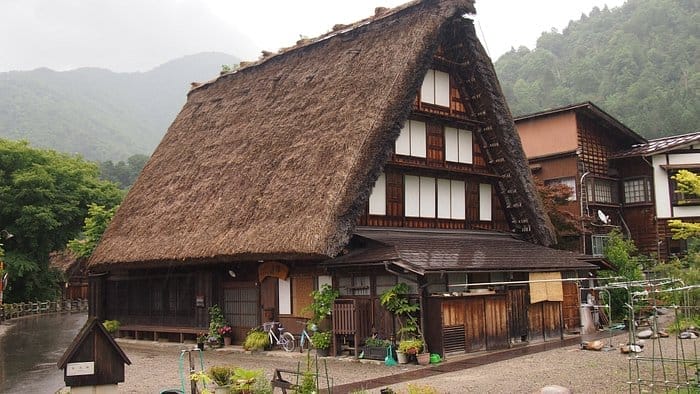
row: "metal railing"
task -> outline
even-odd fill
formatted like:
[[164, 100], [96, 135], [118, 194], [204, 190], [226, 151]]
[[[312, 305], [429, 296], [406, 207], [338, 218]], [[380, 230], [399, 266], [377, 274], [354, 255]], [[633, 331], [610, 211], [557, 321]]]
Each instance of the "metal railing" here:
[[76, 300], [44, 301], [18, 303], [12, 304], [4, 304], [0, 305], [0, 322], [11, 319], [25, 316], [61, 312], [72, 312], [70, 313], [85, 312], [88, 310], [88, 299], [78, 299]]

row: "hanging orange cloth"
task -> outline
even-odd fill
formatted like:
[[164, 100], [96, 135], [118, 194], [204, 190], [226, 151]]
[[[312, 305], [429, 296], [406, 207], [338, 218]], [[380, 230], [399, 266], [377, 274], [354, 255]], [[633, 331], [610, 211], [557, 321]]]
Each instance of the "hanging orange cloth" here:
[[561, 280], [561, 272], [535, 272], [529, 274], [529, 281], [548, 280], [556, 280], [558, 281], [540, 282], [532, 282], [529, 284], [530, 288], [530, 301], [532, 304], [544, 301], [563, 301], [563, 288]]

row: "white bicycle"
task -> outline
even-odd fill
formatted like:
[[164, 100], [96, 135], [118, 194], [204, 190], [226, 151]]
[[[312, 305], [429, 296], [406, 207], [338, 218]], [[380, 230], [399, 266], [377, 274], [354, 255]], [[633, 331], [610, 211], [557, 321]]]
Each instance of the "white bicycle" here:
[[296, 347], [295, 343], [295, 339], [293, 334], [284, 331], [284, 328], [280, 322], [268, 322], [263, 324], [263, 330], [268, 333], [269, 341], [271, 346], [275, 345], [279, 346], [283, 349], [288, 352], [292, 352]]

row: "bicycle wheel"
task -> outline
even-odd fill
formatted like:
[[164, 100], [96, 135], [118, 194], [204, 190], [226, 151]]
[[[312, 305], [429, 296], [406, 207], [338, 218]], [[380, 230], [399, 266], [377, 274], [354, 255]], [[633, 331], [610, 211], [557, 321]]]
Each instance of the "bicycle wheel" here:
[[301, 335], [299, 346], [300, 347], [299, 351], [302, 353], [309, 350], [312, 346], [312, 344], [310, 338], [306, 332], [305, 330]]
[[286, 332], [281, 335], [280, 340], [280, 345], [284, 350], [288, 352], [292, 352], [294, 350], [295, 346], [295, 340], [294, 336], [290, 333]]

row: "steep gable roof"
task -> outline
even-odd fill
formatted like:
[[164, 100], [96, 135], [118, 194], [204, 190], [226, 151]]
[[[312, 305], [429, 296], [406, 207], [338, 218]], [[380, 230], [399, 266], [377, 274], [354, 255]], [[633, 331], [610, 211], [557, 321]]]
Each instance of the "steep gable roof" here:
[[[325, 258], [334, 256], [348, 240], [370, 192], [389, 155], [433, 56], [449, 30], [452, 40], [463, 41], [468, 35], [478, 44], [471, 22], [460, 15], [475, 12], [471, 0], [426, 0], [413, 2], [337, 31], [216, 79], [191, 91], [184, 106], [122, 204], [90, 260], [93, 267], [111, 263], [158, 264], [165, 261], [207, 262], [280, 258]], [[506, 106], [491, 63], [480, 45], [461, 45], [464, 56], [478, 57], [476, 75], [471, 75], [489, 90], [484, 96], [496, 113], [490, 124], [502, 132], [505, 147], [513, 151], [506, 159], [514, 168], [513, 177], [526, 202], [534, 241], [549, 245], [553, 237], [532, 184], [510, 113]]]

